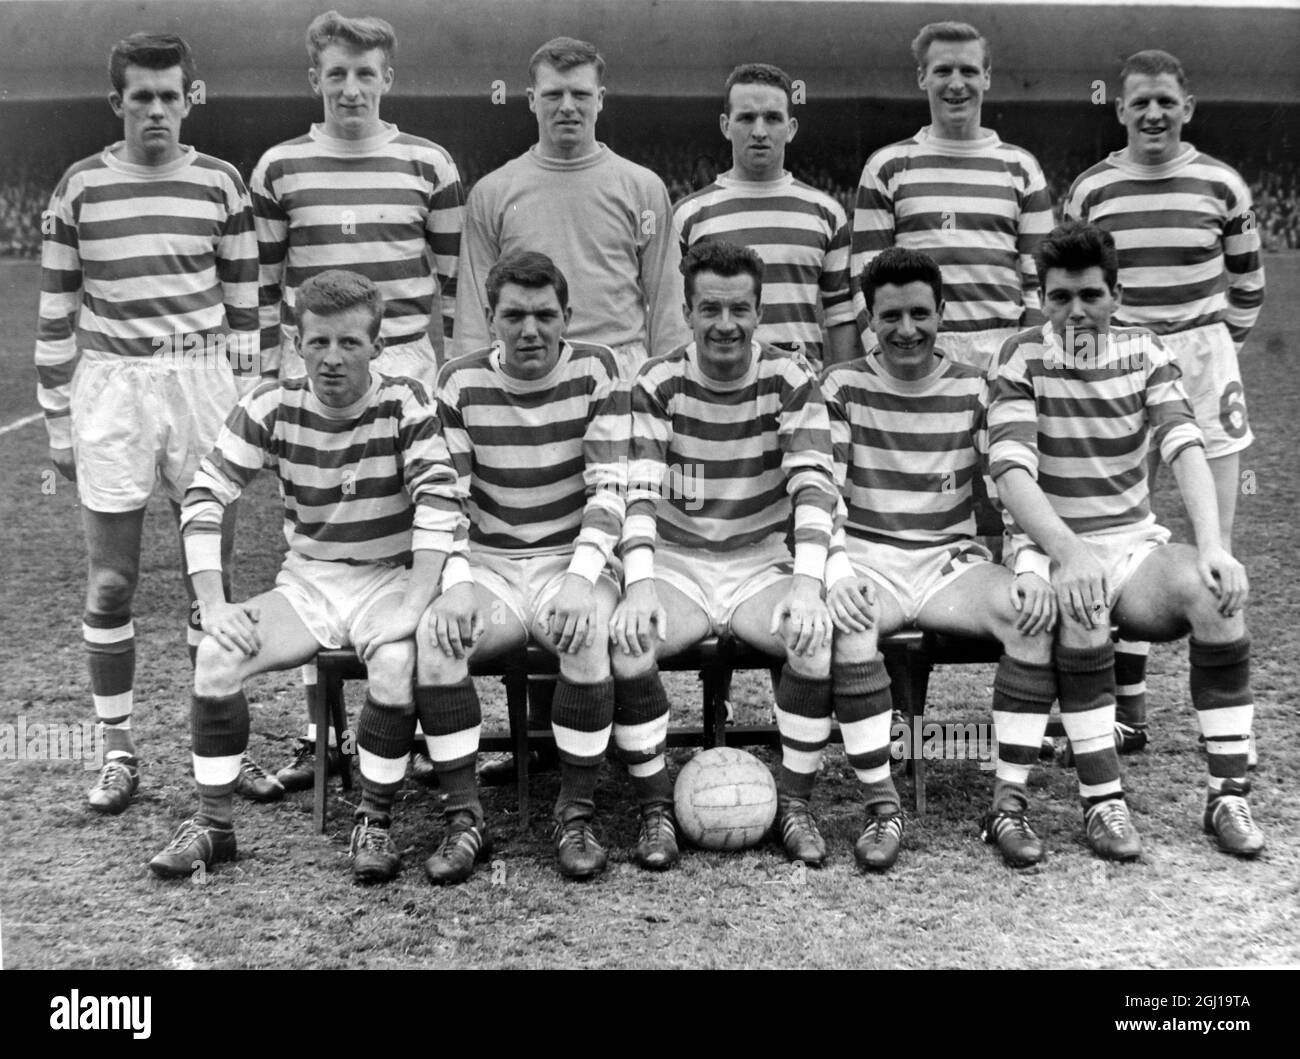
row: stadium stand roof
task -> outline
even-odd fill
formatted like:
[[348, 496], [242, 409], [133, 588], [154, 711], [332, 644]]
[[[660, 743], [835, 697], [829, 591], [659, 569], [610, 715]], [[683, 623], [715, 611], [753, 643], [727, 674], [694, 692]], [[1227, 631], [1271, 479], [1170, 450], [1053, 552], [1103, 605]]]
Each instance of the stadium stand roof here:
[[[335, 3], [348, 14], [379, 14], [393, 22], [401, 39], [396, 94], [488, 95], [499, 80], [509, 92], [523, 91], [528, 56], [539, 43], [561, 32], [595, 41], [609, 61], [609, 89], [621, 95], [696, 97], [715, 95], [727, 70], [740, 61], [774, 61], [805, 82], [810, 98], [914, 98], [917, 92], [909, 51], [909, 40], [923, 23], [948, 17], [972, 22], [986, 34], [994, 48], [992, 101], [1087, 100], [1096, 92], [1095, 81], [1113, 79], [1124, 56], [1143, 47], [1165, 47], [1183, 59], [1199, 97], [1224, 101], [1290, 103], [1300, 100], [1300, 20], [1293, 0], [1275, 6], [1010, 3], [893, 3], [873, 0], [603, 0], [373, 0]], [[23, 0], [0, 3], [0, 37], [7, 45], [0, 76], [0, 101], [82, 98], [106, 92], [105, 56], [112, 41], [136, 29], [169, 29], [183, 34], [195, 48], [208, 93], [249, 97], [301, 96], [305, 86], [304, 26], [331, 0], [277, 0], [272, 4], [239, 0]]]

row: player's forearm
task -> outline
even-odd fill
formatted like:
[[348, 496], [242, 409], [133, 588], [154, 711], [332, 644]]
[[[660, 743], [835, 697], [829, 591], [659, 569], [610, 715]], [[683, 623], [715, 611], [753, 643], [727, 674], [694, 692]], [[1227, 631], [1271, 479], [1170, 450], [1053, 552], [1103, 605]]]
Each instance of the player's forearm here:
[[222, 572], [218, 570], [203, 570], [191, 573], [191, 581], [195, 594], [196, 603], [201, 607], [211, 605], [225, 601], [224, 589], [222, 581]]
[[1198, 548], [1202, 551], [1221, 546], [1220, 523], [1215, 485], [1202, 448], [1198, 445], [1192, 445], [1184, 448], [1173, 461], [1172, 467], [1192, 528], [1193, 536]]
[[418, 618], [433, 601], [437, 595], [441, 584], [442, 575], [448, 556], [446, 552], [427, 549], [413, 551], [413, 559], [402, 608]]
[[1027, 470], [1014, 466], [1001, 475], [996, 481], [998, 497], [1024, 533], [1054, 560], [1063, 563], [1068, 556], [1082, 546], [1081, 542], [1055, 511], [1037, 483]]

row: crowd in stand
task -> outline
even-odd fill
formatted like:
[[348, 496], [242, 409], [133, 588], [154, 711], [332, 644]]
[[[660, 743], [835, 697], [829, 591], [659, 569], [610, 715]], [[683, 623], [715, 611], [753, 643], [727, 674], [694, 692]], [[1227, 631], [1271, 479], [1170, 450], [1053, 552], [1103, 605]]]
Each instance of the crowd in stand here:
[[[1264, 250], [1300, 250], [1300, 167], [1293, 158], [1269, 154], [1260, 159], [1238, 160], [1238, 167], [1250, 185]], [[41, 241], [41, 216], [63, 165], [9, 164], [0, 166], [0, 257], [39, 257]], [[622, 154], [656, 171], [665, 181], [674, 201], [709, 183], [725, 165], [718, 160], [721, 153], [687, 145], [674, 151], [658, 147], [638, 151], [630, 144], [618, 146]], [[802, 159], [793, 157], [795, 176], [832, 196], [852, 215], [861, 159]], [[1073, 178], [1096, 159], [1039, 153], [1059, 219], [1060, 206]], [[506, 160], [468, 151], [456, 158], [467, 189], [477, 178]]]

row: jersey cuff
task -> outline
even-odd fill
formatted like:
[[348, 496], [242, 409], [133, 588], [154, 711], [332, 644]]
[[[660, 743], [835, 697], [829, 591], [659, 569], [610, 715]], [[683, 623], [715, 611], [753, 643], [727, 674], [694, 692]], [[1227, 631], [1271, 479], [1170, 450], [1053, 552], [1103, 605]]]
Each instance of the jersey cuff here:
[[1015, 575], [1028, 574], [1035, 574], [1050, 585], [1051, 581], [1051, 561], [1049, 556], [1033, 548], [1025, 547], [1020, 550], [1015, 558]]
[[449, 556], [444, 565], [441, 577], [441, 592], [445, 593], [454, 586], [465, 583], [473, 583], [474, 579], [468, 559], [464, 555], [457, 554]]
[[568, 573], [577, 575], [594, 585], [597, 581], [605, 566], [605, 558], [600, 549], [591, 544], [581, 543], [576, 546], [568, 568]]
[[795, 576], [808, 576], [822, 583], [827, 565], [827, 547], [805, 543], [796, 546], [793, 572]]
[[45, 421], [50, 447], [60, 449], [68, 449], [72, 448], [71, 425], [71, 415], [62, 415], [53, 418], [46, 416]]
[[630, 585], [636, 582], [654, 578], [654, 548], [643, 546], [629, 551], [623, 556], [624, 576], [624, 585]]
[[840, 550], [830, 554], [827, 560], [825, 570], [825, 584], [828, 588], [843, 578], [854, 576], [854, 570], [850, 559], [845, 551]]
[[188, 572], [191, 576], [202, 571], [214, 570], [220, 573], [222, 569], [221, 546], [221, 532], [208, 532], [204, 531], [185, 535], [183, 542]]

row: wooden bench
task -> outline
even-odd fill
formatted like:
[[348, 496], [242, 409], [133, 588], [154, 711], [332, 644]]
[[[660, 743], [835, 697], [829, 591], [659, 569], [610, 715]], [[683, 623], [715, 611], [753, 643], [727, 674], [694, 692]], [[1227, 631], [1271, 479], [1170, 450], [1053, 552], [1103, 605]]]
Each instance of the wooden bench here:
[[[669, 727], [668, 746], [779, 746], [780, 736], [775, 724], [727, 725], [725, 697], [732, 671], [763, 668], [777, 674], [783, 662], [778, 658], [727, 638], [710, 638], [658, 664], [663, 672], [696, 671], [702, 682], [702, 725]], [[508, 731], [483, 734], [479, 750], [513, 752], [517, 767], [517, 789], [521, 830], [528, 827], [530, 809], [528, 751], [554, 741], [550, 730], [528, 730], [528, 680], [553, 679], [558, 672], [558, 659], [539, 645], [530, 645], [471, 666], [472, 677], [501, 677], [506, 688]], [[914, 746], [919, 744], [931, 670], [935, 665], [996, 662], [1002, 651], [997, 641], [948, 637], [906, 629], [884, 639], [880, 644], [891, 679], [894, 707], [911, 720]], [[332, 722], [339, 733], [348, 731], [343, 692], [344, 681], [366, 677], [364, 664], [350, 648], [319, 651], [316, 661], [321, 689], [313, 708], [316, 731], [313, 825], [318, 832], [324, 832], [328, 732]], [[925, 759], [908, 754], [907, 770], [913, 781], [913, 802], [916, 812], [925, 813]], [[351, 789], [351, 761], [345, 755], [342, 779], [345, 789]], [[349, 751], [349, 739], [339, 738], [340, 751]], [[832, 741], [840, 741], [839, 728], [833, 728]]]

